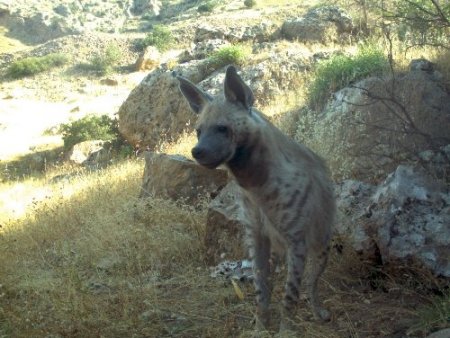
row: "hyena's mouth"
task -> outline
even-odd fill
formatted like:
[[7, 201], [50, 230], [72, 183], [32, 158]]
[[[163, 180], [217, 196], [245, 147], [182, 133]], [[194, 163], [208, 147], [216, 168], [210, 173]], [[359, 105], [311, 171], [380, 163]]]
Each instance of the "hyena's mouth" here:
[[224, 162], [225, 161], [219, 160], [221, 161], [213, 161], [200, 160], [196, 160], [200, 165], [205, 167], [209, 169], [214, 169], [216, 168]]

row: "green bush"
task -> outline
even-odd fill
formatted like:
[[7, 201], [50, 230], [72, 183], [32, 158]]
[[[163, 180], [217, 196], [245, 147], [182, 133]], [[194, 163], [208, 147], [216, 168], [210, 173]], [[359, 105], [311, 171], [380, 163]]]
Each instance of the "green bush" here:
[[208, 12], [212, 12], [214, 9], [218, 4], [216, 1], [207, 1], [206, 3], [202, 4], [197, 8], [198, 12], [204, 13]]
[[51, 69], [57, 67], [64, 65], [68, 60], [67, 56], [57, 53], [53, 53], [44, 56], [38, 57], [30, 57], [19, 60], [14, 62], [8, 67], [7, 72], [8, 75], [13, 78], [20, 78], [37, 74]]
[[256, 0], [245, 0], [244, 3], [244, 4], [247, 8], [251, 8], [255, 6], [256, 6]]
[[174, 38], [170, 30], [166, 27], [162, 25], [157, 25], [153, 27], [152, 31], [147, 34], [145, 38], [141, 40], [138, 44], [138, 48], [142, 50], [148, 46], [152, 46], [156, 47], [160, 51], [164, 51], [168, 50], [172, 46]]
[[60, 131], [63, 135], [64, 147], [67, 151], [69, 149], [78, 143], [89, 140], [99, 140], [110, 141], [114, 144], [120, 143], [121, 139], [118, 130], [118, 121], [106, 115], [99, 116], [89, 115], [78, 120], [65, 124], [60, 124]]
[[116, 65], [120, 60], [122, 56], [122, 52], [118, 45], [114, 43], [110, 43], [106, 48], [103, 54], [96, 54], [90, 61], [90, 69], [102, 75], [111, 73]]
[[247, 49], [240, 45], [233, 45], [229, 46], [225, 46], [214, 52], [208, 57], [209, 64], [216, 68], [219, 68], [230, 64], [241, 65], [245, 62], [245, 60], [249, 53]]
[[309, 107], [315, 110], [319, 110], [323, 108], [331, 94], [347, 86], [351, 83], [373, 75], [380, 75], [387, 70], [389, 64], [387, 59], [383, 52], [378, 49], [371, 46], [364, 46], [359, 49], [358, 53], [354, 56], [336, 55], [329, 59], [319, 64], [314, 71], [313, 80], [309, 87], [308, 98]]

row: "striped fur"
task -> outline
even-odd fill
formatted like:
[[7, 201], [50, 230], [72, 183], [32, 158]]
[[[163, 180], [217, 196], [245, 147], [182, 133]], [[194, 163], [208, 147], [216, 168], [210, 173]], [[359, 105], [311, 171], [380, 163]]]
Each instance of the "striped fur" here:
[[269, 308], [271, 293], [269, 282], [269, 262], [272, 251], [286, 257], [287, 275], [285, 294], [282, 305], [281, 330], [289, 328], [292, 321], [294, 310], [299, 298], [299, 288], [307, 253], [312, 263], [311, 277], [308, 283], [309, 296], [312, 310], [316, 318], [328, 320], [331, 314], [321, 306], [317, 293], [317, 281], [325, 268], [328, 256], [331, 228], [335, 213], [335, 203], [328, 171], [322, 159], [304, 146], [295, 142], [286, 136], [267, 120], [263, 115], [253, 108], [253, 93], [238, 75], [234, 67], [230, 66], [227, 70], [224, 86], [224, 97], [212, 97], [184, 78], [178, 76], [181, 91], [189, 103], [193, 111], [199, 114], [197, 125], [198, 143], [191, 151], [198, 163], [209, 168], [215, 168], [222, 164], [228, 168], [242, 189], [247, 210], [253, 222], [245, 231], [249, 252], [254, 264], [255, 286], [257, 302], [257, 327], [266, 328], [269, 321]]

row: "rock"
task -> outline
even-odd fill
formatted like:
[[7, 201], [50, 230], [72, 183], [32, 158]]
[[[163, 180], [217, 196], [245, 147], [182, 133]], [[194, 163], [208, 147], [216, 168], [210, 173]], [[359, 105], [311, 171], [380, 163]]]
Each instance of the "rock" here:
[[160, 198], [168, 198], [195, 206], [201, 206], [206, 200], [214, 198], [226, 184], [228, 179], [228, 175], [226, 171], [222, 169], [209, 170], [180, 155], [169, 155], [146, 152], [145, 157], [145, 167], [141, 193], [140, 197], [154, 196]]
[[54, 12], [64, 17], [68, 17], [71, 13], [69, 7], [63, 4], [59, 4], [59, 5], [53, 8]]
[[409, 67], [410, 71], [418, 71], [433, 72], [435, 68], [435, 64], [432, 62], [423, 58], [419, 58], [421, 59], [414, 59], [410, 61]]
[[245, 252], [243, 239], [244, 227], [249, 222], [247, 214], [243, 204], [242, 196], [239, 187], [235, 181], [231, 181], [209, 205], [208, 209], [205, 233], [205, 242], [206, 253], [205, 257], [208, 264], [217, 264], [224, 253], [227, 259], [235, 259], [244, 257]]
[[111, 159], [110, 147], [111, 147], [110, 143], [106, 141], [98, 140], [93, 140], [91, 141], [84, 141], [74, 145], [68, 154], [68, 159], [74, 163], [83, 165], [91, 169], [95, 169], [102, 168], [108, 165]]
[[194, 48], [192, 50], [192, 58], [195, 59], [202, 59], [207, 57], [212, 53], [218, 50], [223, 47], [231, 45], [230, 44], [230, 43], [222, 39], [209, 39], [211, 40], [207, 40], [201, 41], [195, 44]]
[[450, 338], [450, 328], [446, 328], [448, 329], [443, 329], [433, 333], [427, 336], [426, 338]]
[[0, 0], [0, 16], [6, 16], [10, 14], [10, 4], [11, 0]]
[[161, 60], [161, 55], [157, 48], [153, 46], [149, 46], [145, 48], [145, 49], [141, 54], [138, 59], [135, 66], [136, 71], [150, 71], [159, 67]]
[[204, 41], [220, 39], [218, 40], [224, 40], [235, 43], [248, 41], [259, 42], [272, 41], [279, 37], [279, 27], [275, 24], [266, 20], [265, 22], [252, 25], [230, 25], [224, 26], [218, 25], [202, 24], [198, 26], [195, 32], [194, 41], [196, 43]]
[[321, 6], [323, 7], [314, 8], [308, 11], [306, 15], [302, 17], [294, 19], [290, 19], [284, 22], [281, 29], [281, 35], [290, 40], [298, 40], [302, 42], [319, 42], [323, 43], [336, 42], [342, 42], [343, 37], [346, 35], [350, 35], [353, 29], [352, 19], [347, 13], [335, 6]]
[[308, 145], [327, 159], [335, 177], [346, 178], [350, 177], [365, 181], [377, 179], [394, 170], [401, 161], [417, 161], [420, 152], [431, 149], [435, 151], [450, 143], [450, 94], [445, 90], [445, 85], [431, 74], [421, 71], [412, 71], [393, 79], [389, 77], [383, 78], [372, 77], [336, 92], [320, 115], [315, 112], [308, 116], [312, 121], [304, 120], [303, 127], [298, 135], [299, 140]]
[[[191, 122], [196, 120], [196, 116], [191, 111], [187, 103], [182, 96], [178, 88], [178, 82], [174, 77], [172, 71], [162, 68], [158, 68], [145, 77], [142, 81], [130, 94], [118, 111], [119, 121], [119, 130], [127, 141], [132, 145], [136, 147], [146, 148], [152, 150], [164, 141], [174, 141], [183, 131], [192, 129]], [[192, 61], [178, 66], [173, 71], [197, 83], [204, 79], [214, 69], [208, 69], [206, 61]]]
[[131, 10], [134, 14], [139, 15], [149, 12], [153, 13], [157, 17], [160, 13], [162, 5], [161, 1], [157, 0], [133, 0], [133, 6]]
[[349, 239], [354, 249], [372, 258], [379, 255], [383, 263], [398, 263], [407, 264], [412, 261], [419, 263], [430, 270], [436, 275], [450, 277], [450, 193], [444, 185], [414, 167], [401, 165], [378, 186], [372, 186], [358, 181], [345, 181], [337, 186], [338, 206], [340, 217], [336, 227], [336, 233]]

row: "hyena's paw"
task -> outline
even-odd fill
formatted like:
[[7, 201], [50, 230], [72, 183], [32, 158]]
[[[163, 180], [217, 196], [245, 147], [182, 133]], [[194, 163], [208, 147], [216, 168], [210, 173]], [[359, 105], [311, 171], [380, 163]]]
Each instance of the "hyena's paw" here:
[[266, 331], [269, 326], [270, 318], [269, 313], [263, 313], [255, 316], [254, 322], [255, 324], [255, 330], [258, 331]]
[[287, 334], [294, 331], [295, 327], [294, 321], [291, 318], [287, 317], [283, 317], [281, 320], [280, 324], [279, 333], [282, 333]]
[[320, 307], [319, 307], [315, 309], [314, 310], [314, 318], [317, 320], [325, 322], [330, 321], [331, 317], [331, 315], [330, 311], [324, 308]]

